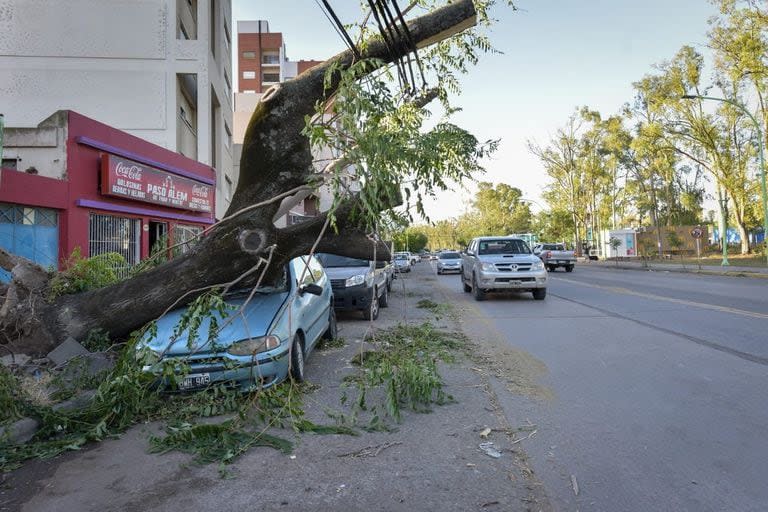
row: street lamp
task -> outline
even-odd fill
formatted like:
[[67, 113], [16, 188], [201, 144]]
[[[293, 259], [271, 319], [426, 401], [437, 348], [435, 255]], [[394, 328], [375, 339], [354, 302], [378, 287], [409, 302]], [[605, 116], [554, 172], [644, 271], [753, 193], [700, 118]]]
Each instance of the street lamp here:
[[[762, 203], [764, 215], [763, 230], [764, 238], [763, 243], [765, 247], [764, 250], [766, 254], [766, 262], [768, 265], [768, 193], [766, 185], [766, 173], [764, 157], [764, 147], [763, 133], [760, 124], [744, 105], [733, 100], [722, 98], [697, 95], [683, 95], [681, 99], [700, 99], [718, 101], [730, 104], [735, 107], [748, 116], [755, 126], [757, 131], [758, 139], [759, 158], [761, 178]], [[723, 265], [727, 265], [725, 249], [726, 245], [726, 238], [724, 238], [723, 246], [724, 248], [724, 256]]]

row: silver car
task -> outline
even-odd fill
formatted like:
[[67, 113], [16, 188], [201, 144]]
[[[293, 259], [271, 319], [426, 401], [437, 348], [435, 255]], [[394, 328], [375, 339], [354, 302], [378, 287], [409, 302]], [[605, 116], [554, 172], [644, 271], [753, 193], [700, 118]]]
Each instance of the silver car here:
[[445, 251], [438, 254], [437, 265], [437, 275], [453, 272], [456, 273], [461, 273], [462, 266], [461, 255], [460, 253], [453, 251]]

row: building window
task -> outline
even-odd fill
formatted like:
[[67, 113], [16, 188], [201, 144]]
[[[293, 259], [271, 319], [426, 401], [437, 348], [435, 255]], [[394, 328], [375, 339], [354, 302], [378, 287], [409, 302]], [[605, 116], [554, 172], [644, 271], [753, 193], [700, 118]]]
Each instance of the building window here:
[[227, 201], [231, 201], [233, 190], [233, 185], [232, 181], [229, 176], [225, 176], [225, 187], [226, 199]]
[[190, 250], [193, 245], [197, 242], [203, 230], [201, 227], [187, 225], [177, 224], [173, 226], [173, 237], [174, 251], [178, 251], [180, 253], [185, 253]]
[[264, 72], [262, 75], [262, 82], [265, 83], [276, 83], [280, 81], [280, 77], [279, 73], [270, 73]]
[[232, 142], [232, 135], [231, 130], [225, 121], [224, 125], [225, 131], [225, 146], [226, 148], [231, 150]]
[[16, 158], [3, 158], [1, 163], [1, 167], [4, 168], [17, 170], [18, 168], [18, 159]]
[[122, 277], [126, 277], [129, 272], [131, 266], [136, 265], [140, 260], [140, 249], [141, 223], [140, 219], [127, 218], [91, 213], [89, 220], [89, 257], [103, 254], [116, 253], [122, 256], [129, 265], [115, 270]]
[[197, 39], [197, 0], [176, 0], [177, 28], [177, 39], [189, 40], [193, 40]]
[[279, 53], [262, 53], [262, 63], [269, 65], [279, 65], [280, 62]]
[[254, 71], [244, 71], [243, 74], [243, 79], [255, 79], [256, 77], [256, 72]]
[[231, 36], [228, 24], [226, 22], [224, 24], [223, 23], [226, 46], [226, 47], [229, 52], [231, 45]]
[[242, 52], [242, 57], [245, 59], [255, 59], [256, 57], [256, 53], [251, 51], [246, 51]]
[[229, 96], [231, 92], [231, 81], [228, 73], [225, 69], [224, 73], [224, 77], [227, 88], [227, 96]]
[[26, 207], [5, 203], [0, 203], [0, 223], [7, 224], [13, 224], [34, 225], [54, 227], [58, 226], [58, 211], [45, 208]]
[[216, 21], [217, 15], [217, 0], [210, 0], [210, 47], [211, 53], [216, 60], [217, 58], [217, 29], [216, 31], [217, 25]]

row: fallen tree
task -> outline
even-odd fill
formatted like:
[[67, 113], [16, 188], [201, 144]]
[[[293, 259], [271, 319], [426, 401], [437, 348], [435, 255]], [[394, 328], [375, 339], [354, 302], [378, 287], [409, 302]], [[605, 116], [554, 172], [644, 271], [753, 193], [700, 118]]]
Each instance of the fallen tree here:
[[[466, 53], [468, 47], [481, 41], [476, 34], [464, 32], [465, 42], [452, 47], [448, 39], [476, 23], [477, 12], [471, 0], [458, 0], [407, 22], [407, 30], [391, 31], [388, 38], [373, 36], [289, 81], [276, 85], [266, 92], [252, 115], [245, 137], [238, 184], [227, 216], [207, 231], [190, 251], [114, 285], [51, 299], [47, 293], [52, 275], [36, 265], [4, 251], [0, 252], [0, 266], [13, 274], [0, 315], [0, 329], [11, 350], [33, 354], [44, 354], [69, 336], [80, 340], [96, 328], [107, 332], [112, 338], [123, 337], [175, 306], [189, 301], [212, 287], [232, 285], [244, 276], [258, 274], [265, 284], [275, 280], [287, 260], [313, 250], [363, 258], [388, 258], [388, 247], [371, 242], [377, 213], [397, 203], [403, 191], [406, 200], [465, 177], [480, 169], [478, 161], [495, 143], [480, 144], [473, 136], [448, 123], [440, 123], [431, 130], [420, 133], [424, 105], [435, 96], [447, 101], [446, 87], [456, 86], [452, 75], [438, 76], [452, 65], [462, 71], [464, 60], [456, 60], [456, 48]], [[425, 46], [425, 66], [440, 82], [435, 89], [415, 94], [388, 95], [387, 65]], [[274, 221], [283, 199], [313, 190], [325, 183], [335, 184], [337, 200], [332, 209], [307, 222], [276, 229]], [[353, 194], [342, 194], [337, 178], [339, 169], [352, 164], [363, 174], [363, 190]], [[344, 154], [328, 166], [331, 172], [319, 173], [313, 162], [313, 144], [325, 144]], [[331, 122], [322, 120], [330, 112]], [[401, 182], [408, 175], [409, 185]]]

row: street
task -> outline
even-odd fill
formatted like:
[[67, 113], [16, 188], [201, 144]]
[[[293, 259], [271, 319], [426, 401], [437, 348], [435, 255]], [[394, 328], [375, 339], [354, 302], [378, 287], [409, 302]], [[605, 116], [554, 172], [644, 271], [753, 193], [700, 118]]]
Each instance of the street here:
[[462, 292], [458, 276], [443, 276], [438, 280], [448, 300], [464, 311], [465, 330], [489, 338], [502, 338], [513, 348], [523, 350], [546, 369], [539, 382], [550, 392], [500, 396], [507, 416], [529, 418], [538, 425], [537, 435], [526, 441], [525, 448], [555, 510], [630, 511], [676, 511], [765, 510], [768, 496], [764, 476], [768, 471], [768, 413], [765, 406], [768, 377], [768, 283], [765, 279], [703, 276], [665, 272], [623, 271], [581, 264], [573, 273], [551, 272], [547, 299], [543, 302], [532, 300], [530, 294], [492, 295], [483, 303]]

